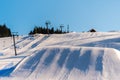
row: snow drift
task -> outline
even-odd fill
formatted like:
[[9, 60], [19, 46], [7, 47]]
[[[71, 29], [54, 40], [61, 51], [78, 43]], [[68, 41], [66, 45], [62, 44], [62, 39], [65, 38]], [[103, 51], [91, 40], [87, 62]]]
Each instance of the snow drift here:
[[[48, 48], [43, 48], [38, 51], [25, 59], [20, 63], [12, 73], [11, 76], [17, 77], [20, 78], [24, 78], [28, 80], [32, 78], [32, 79], [37, 80], [114, 80], [112, 79], [116, 80], [120, 78], [120, 68], [117, 66], [120, 66], [120, 57], [118, 54], [120, 54], [120, 52], [114, 49], [100, 48], [94, 48], [76, 47], [70, 47], [72, 48], [66, 47], [60, 47], [62, 48], [56, 47], [46, 47]], [[116, 53], [117, 52], [117, 55]]]

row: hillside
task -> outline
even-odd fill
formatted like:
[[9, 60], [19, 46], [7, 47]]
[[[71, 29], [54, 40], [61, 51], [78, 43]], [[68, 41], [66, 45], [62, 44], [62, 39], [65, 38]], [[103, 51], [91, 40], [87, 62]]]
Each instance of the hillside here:
[[24, 36], [16, 37], [17, 56], [14, 56], [13, 43], [12, 38], [8, 37], [0, 39], [0, 80], [28, 80], [118, 80], [120, 77], [120, 67], [119, 69], [120, 63], [120, 32], [101, 32], [91, 33], [88, 32], [84, 33], [77, 33], [59, 34], [45, 35], [41, 34], [33, 36]]

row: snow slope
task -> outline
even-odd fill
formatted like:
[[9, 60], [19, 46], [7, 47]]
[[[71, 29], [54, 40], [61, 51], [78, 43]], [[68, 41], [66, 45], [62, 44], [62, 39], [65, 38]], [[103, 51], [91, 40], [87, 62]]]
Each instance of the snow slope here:
[[41, 35], [29, 36], [23, 36], [16, 38], [17, 42], [16, 43], [18, 56], [14, 56], [13, 44], [11, 44], [12, 40], [11, 38], [1, 38], [0, 43], [1, 43], [0, 50], [0, 80], [28, 80], [119, 80], [120, 76], [120, 67], [119, 69], [120, 63], [120, 36], [120, 32], [102, 32], [92, 33], [86, 32], [88, 33], [75, 33], [61, 34], [45, 35], [39, 34]]

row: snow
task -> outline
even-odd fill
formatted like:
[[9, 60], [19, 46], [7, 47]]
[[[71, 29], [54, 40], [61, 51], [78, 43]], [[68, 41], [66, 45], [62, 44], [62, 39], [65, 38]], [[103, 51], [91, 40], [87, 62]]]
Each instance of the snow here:
[[54, 34], [48, 35], [38, 34], [34, 36], [22, 36], [16, 37], [17, 54], [19, 55], [15, 56], [14, 51], [13, 42], [11, 37], [1, 38], [0, 39], [0, 80], [119, 80], [120, 76], [120, 67], [119, 69], [120, 63], [120, 36], [120, 32], [99, 32], [93, 33], [87, 32], [83, 33], [79, 33], [73, 32], [75, 33], [61, 34]]

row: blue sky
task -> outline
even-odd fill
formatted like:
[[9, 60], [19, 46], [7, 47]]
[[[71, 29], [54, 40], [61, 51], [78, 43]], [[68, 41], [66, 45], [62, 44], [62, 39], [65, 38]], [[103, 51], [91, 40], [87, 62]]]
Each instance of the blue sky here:
[[45, 22], [46, 20], [50, 20], [51, 21], [51, 25], [55, 27], [59, 27], [60, 24], [64, 24], [65, 28], [69, 24], [71, 32], [72, 31], [80, 32], [85, 31], [87, 31], [92, 28], [94, 28], [98, 31], [105, 31], [116, 30], [120, 30], [120, 0], [0, 0], [0, 24], [6, 24], [12, 31], [13, 32], [19, 32], [19, 34], [28, 34], [30, 30], [32, 30], [33, 29], [35, 25], [40, 26], [45, 26]]

